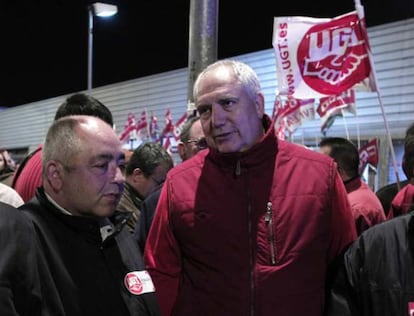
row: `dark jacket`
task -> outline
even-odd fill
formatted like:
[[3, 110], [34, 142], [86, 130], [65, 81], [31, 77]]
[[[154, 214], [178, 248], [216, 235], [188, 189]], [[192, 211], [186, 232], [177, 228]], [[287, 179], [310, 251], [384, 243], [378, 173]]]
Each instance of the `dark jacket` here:
[[110, 219], [115, 228], [115, 233], [108, 237], [103, 242], [101, 235], [101, 221], [93, 218], [66, 215], [54, 207], [47, 199], [41, 187], [37, 193], [35, 198], [21, 207], [22, 213], [32, 220], [36, 233], [36, 243], [38, 267], [41, 285], [41, 292], [43, 308], [41, 315], [66, 316], [123, 316], [159, 315], [158, 306], [154, 292], [143, 294], [137, 292], [135, 288], [128, 283], [131, 272], [145, 270], [139, 250], [131, 235], [125, 228], [126, 219], [125, 214], [117, 213]]
[[363, 233], [353, 245], [346, 251], [343, 264], [339, 270], [329, 296], [326, 316], [401, 316], [414, 315], [414, 223], [413, 212], [374, 226]]
[[41, 316], [41, 292], [37, 268], [35, 233], [33, 226], [30, 221], [24, 216], [18, 210], [7, 204], [0, 202], [0, 315], [5, 316]]
[[162, 186], [160, 186], [153, 192], [144, 199], [141, 205], [141, 210], [140, 219], [136, 223], [134, 235], [143, 254], [145, 247], [145, 245], [148, 235], [153, 219], [158, 201], [161, 192]]
[[267, 119], [264, 127], [268, 132], [259, 142], [247, 151], [223, 154], [211, 149], [201, 151], [195, 156], [170, 170], [164, 184], [145, 248], [145, 262], [155, 284], [163, 316], [175, 315], [186, 316], [202, 315], [273, 316], [321, 316], [323, 312], [325, 288], [328, 267], [337, 255], [356, 238], [355, 226], [345, 189], [334, 162], [330, 157], [290, 143], [277, 140], [273, 127]]

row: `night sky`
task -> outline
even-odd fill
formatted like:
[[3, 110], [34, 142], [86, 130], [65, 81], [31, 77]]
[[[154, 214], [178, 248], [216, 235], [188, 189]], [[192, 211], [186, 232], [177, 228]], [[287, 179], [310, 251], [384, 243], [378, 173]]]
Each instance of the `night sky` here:
[[[1, 69], [0, 107], [10, 107], [87, 89], [87, 47], [88, 17], [87, 6], [94, 1], [69, 0], [22, 0], [3, 2], [0, 9]], [[188, 61], [189, 0], [160, 1], [150, 0], [121, 0], [106, 2], [118, 5], [118, 14], [110, 19], [94, 18], [94, 61], [93, 86], [96, 87], [180, 68], [187, 67]], [[347, 0], [281, 1], [269, 0], [243, 1], [223, 0], [219, 2], [218, 33], [218, 58], [230, 57], [265, 49], [272, 48], [273, 16], [306, 16], [331, 18], [354, 10], [354, 2]], [[368, 27], [414, 17], [414, 0], [368, 0], [360, 2], [364, 7]]]

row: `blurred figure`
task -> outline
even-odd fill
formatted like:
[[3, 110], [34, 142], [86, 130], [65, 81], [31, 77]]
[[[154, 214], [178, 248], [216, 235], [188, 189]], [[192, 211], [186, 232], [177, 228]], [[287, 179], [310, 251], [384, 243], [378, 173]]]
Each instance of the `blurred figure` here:
[[[192, 157], [201, 150], [206, 148], [207, 146], [199, 117], [190, 117], [183, 127], [180, 134], [180, 141], [178, 145], [178, 151], [182, 161], [184, 161]], [[137, 222], [134, 233], [142, 252], [144, 251], [147, 238], [153, 219], [154, 215], [161, 191], [163, 185], [160, 185], [157, 189], [146, 198], [144, 200], [141, 206], [141, 216], [139, 221]]]
[[188, 119], [182, 130], [180, 134], [180, 141], [178, 144], [178, 150], [181, 160], [184, 161], [190, 158], [195, 155], [198, 151], [207, 147], [199, 116], [195, 116]]
[[163, 316], [225, 315], [298, 316], [321, 316], [324, 308], [325, 284], [330, 280], [328, 270], [337, 257], [356, 237], [355, 227], [344, 187], [331, 158], [290, 143], [278, 140], [270, 118], [264, 112], [264, 98], [257, 75], [249, 65], [237, 61], [223, 60], [210, 65], [200, 73], [194, 85], [194, 98], [208, 147], [191, 158], [176, 166], [170, 171], [164, 184], [145, 247], [145, 263], [155, 285]]
[[405, 138], [404, 150], [403, 167], [404, 172], [408, 180], [408, 182], [396, 195], [392, 201], [390, 209], [388, 213], [388, 219], [402, 215], [408, 213], [413, 210], [414, 200], [414, 135], [410, 135]]
[[[25, 217], [20, 211], [8, 204], [0, 202], [0, 250], [1, 254], [0, 259], [0, 307], [1, 315], [14, 316], [46, 316], [46, 309], [42, 313], [42, 300], [40, 280], [37, 272], [38, 262], [36, 251], [36, 234], [30, 219]], [[58, 315], [57, 310], [48, 315]]]
[[119, 204], [117, 210], [122, 212], [126, 212], [131, 215], [128, 221], [129, 230], [133, 233], [141, 212], [140, 210], [142, 201], [159, 186], [164, 182], [167, 173], [173, 166], [173, 160], [167, 151], [158, 143], [149, 142], [141, 145], [135, 149], [125, 169], [125, 187]]
[[[25, 158], [20, 165], [15, 174], [11, 185], [19, 194], [23, 198], [24, 202], [28, 202], [34, 196], [37, 187], [41, 186], [42, 180], [41, 173], [42, 149], [42, 145], [39, 145], [39, 147]], [[98, 117], [105, 121], [111, 126], [113, 126], [113, 120], [111, 112], [106, 106], [96, 99], [83, 93], [77, 93], [68, 97], [60, 106], [57, 110], [54, 120], [71, 115], [88, 115]]]
[[380, 202], [373, 191], [361, 179], [359, 173], [359, 164], [360, 162], [358, 150], [351, 142], [346, 139], [338, 137], [324, 138], [320, 143], [320, 148], [321, 152], [328, 155], [334, 159], [337, 164], [339, 173], [342, 179], [346, 189], [353, 214], [358, 236], [365, 230], [372, 226], [382, 222], [386, 219]]
[[[404, 188], [409, 182], [408, 178], [407, 180], [401, 181], [399, 184], [399, 189], [396, 182], [394, 183], [389, 184], [379, 189], [376, 193], [377, 197], [379, 198], [383, 207], [386, 216], [388, 216], [388, 213], [391, 207], [391, 203], [394, 198], [397, 194], [399, 190], [400, 189]], [[407, 128], [406, 132], [405, 139], [410, 136], [414, 136], [414, 123]], [[402, 162], [404, 174], [405, 173], [406, 175], [406, 173], [404, 169], [404, 153], [403, 158], [403, 164]]]
[[[29, 275], [23, 275], [23, 280], [36, 278], [30, 274], [39, 273], [40, 291], [15, 293], [12, 299], [15, 302], [41, 299], [29, 315], [64, 315], [68, 316], [91, 315], [109, 316], [160, 315], [152, 282], [144, 268], [141, 253], [134, 240], [126, 228], [126, 218], [124, 213], [114, 212], [122, 194], [124, 179], [120, 169], [124, 163], [124, 156], [120, 142], [112, 127], [100, 119], [90, 116], [68, 116], [55, 121], [48, 131], [43, 149], [42, 166], [42, 187], [38, 188], [34, 199], [19, 208], [32, 223], [36, 233], [35, 243], [36, 259], [33, 263], [33, 268], [25, 272]], [[14, 315], [11, 309], [1, 311], [6, 315]], [[16, 259], [12, 257], [9, 265], [16, 264]], [[18, 231], [25, 228], [15, 227]], [[22, 261], [26, 258], [22, 253]]]
[[414, 250], [413, 246], [414, 226], [414, 214], [410, 213], [381, 223], [362, 233], [354, 244], [347, 250], [328, 295], [325, 316], [409, 316], [414, 315], [414, 293], [413, 289], [414, 271]]
[[18, 207], [25, 203], [16, 191], [9, 186], [0, 182], [0, 201], [15, 207]]
[[11, 183], [15, 169], [16, 166], [14, 161], [10, 156], [7, 150], [3, 148], [4, 149], [0, 149], [0, 182], [5, 184], [6, 185], [11, 186]]

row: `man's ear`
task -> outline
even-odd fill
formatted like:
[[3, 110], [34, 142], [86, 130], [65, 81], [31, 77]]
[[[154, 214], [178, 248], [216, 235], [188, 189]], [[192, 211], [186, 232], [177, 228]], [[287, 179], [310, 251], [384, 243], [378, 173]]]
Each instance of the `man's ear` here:
[[63, 172], [64, 172], [62, 164], [56, 161], [51, 160], [53, 161], [49, 161], [46, 165], [46, 177], [48, 182], [54, 191], [58, 191], [62, 188], [63, 184], [63, 176], [64, 176]]
[[408, 165], [405, 159], [405, 155], [404, 153], [402, 160], [402, 169], [407, 179], [410, 180], [414, 175], [413, 168]]
[[255, 102], [256, 110], [258, 117], [260, 120], [262, 119], [265, 112], [265, 102], [264, 97], [262, 93], [257, 93]]
[[143, 176], [144, 178], [145, 176], [141, 169], [140, 168], [136, 168], [131, 172], [133, 173], [129, 176], [135, 184], [141, 182]]
[[181, 142], [179, 142], [177, 146], [178, 152], [181, 159], [183, 162], [186, 158], [185, 147], [183, 143]]

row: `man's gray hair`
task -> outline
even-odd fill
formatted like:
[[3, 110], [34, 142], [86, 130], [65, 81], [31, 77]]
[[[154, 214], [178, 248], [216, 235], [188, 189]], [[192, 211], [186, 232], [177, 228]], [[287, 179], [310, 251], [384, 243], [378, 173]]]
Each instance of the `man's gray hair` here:
[[259, 79], [256, 73], [250, 66], [245, 63], [234, 60], [227, 59], [223, 60], [220, 60], [213, 63], [206, 67], [198, 76], [194, 84], [193, 89], [193, 96], [195, 101], [198, 96], [198, 86], [201, 80], [207, 72], [222, 66], [231, 67], [239, 82], [244, 88], [246, 92], [252, 100], [255, 100], [258, 93], [262, 93], [262, 91]]
[[82, 149], [82, 143], [76, 131], [77, 128], [81, 123], [86, 122], [87, 118], [80, 116], [68, 116], [59, 119], [53, 122], [48, 131], [46, 137], [43, 148], [42, 161], [43, 177], [46, 177], [46, 165], [49, 161], [54, 160], [60, 161], [65, 166], [69, 167], [74, 155], [78, 154]]

